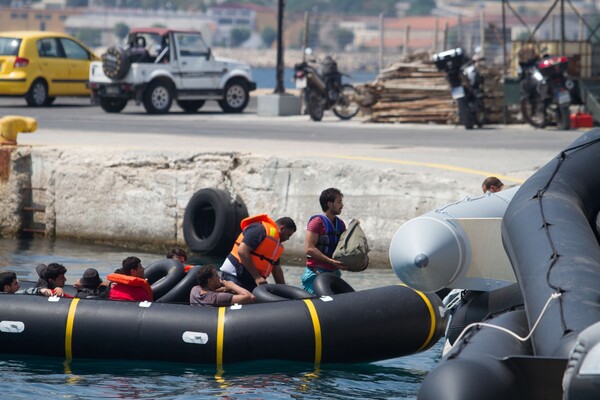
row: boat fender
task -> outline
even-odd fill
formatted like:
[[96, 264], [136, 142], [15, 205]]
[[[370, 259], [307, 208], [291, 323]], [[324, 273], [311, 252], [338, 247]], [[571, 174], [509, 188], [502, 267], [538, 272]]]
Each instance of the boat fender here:
[[193, 287], [197, 285], [197, 274], [202, 265], [194, 265], [177, 284], [165, 294], [156, 301], [159, 303], [182, 303], [189, 304], [190, 292]]
[[600, 321], [585, 329], [578, 335], [576, 343], [571, 352], [565, 373], [563, 378], [564, 400], [589, 400], [598, 398], [598, 387], [600, 387]]
[[332, 273], [321, 273], [315, 278], [313, 286], [314, 291], [317, 296], [327, 296], [336, 294], [354, 292], [355, 290], [345, 281], [341, 278]]
[[192, 196], [186, 207], [183, 220], [183, 232], [186, 245], [193, 251], [205, 254], [226, 255], [232, 248], [235, 240], [241, 231], [240, 222], [249, 215], [243, 202], [238, 198], [232, 200], [228, 192], [214, 188], [206, 188], [198, 191]]
[[172, 289], [185, 275], [184, 267], [179, 261], [172, 259], [163, 259], [153, 263], [146, 268], [144, 275], [151, 287], [154, 295], [154, 299], [159, 299]]
[[256, 298], [258, 302], [273, 302], [300, 299], [305, 299], [314, 298], [314, 295], [300, 288], [294, 286], [283, 284], [266, 284], [264, 285], [260, 285], [255, 288], [252, 293]]

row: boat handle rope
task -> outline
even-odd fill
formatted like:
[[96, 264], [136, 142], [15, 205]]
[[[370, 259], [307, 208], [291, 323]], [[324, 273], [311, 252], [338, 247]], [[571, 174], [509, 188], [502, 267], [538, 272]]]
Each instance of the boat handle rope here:
[[467, 332], [471, 329], [475, 327], [486, 327], [496, 329], [504, 332], [514, 337], [520, 341], [526, 341], [530, 339], [546, 311], [549, 306], [551, 301], [557, 299], [561, 297], [561, 293], [552, 293], [546, 302], [546, 303], [532, 328], [527, 336], [523, 337], [518, 336], [517, 334], [506, 328], [491, 324], [480, 322], [473, 323], [465, 327], [454, 343], [453, 348], [456, 346]]

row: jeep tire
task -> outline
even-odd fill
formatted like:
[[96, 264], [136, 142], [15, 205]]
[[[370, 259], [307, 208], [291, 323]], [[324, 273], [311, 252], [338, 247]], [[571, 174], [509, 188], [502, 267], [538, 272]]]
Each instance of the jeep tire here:
[[143, 98], [143, 104], [148, 114], [165, 114], [169, 112], [173, 101], [173, 92], [169, 83], [161, 80], [156, 80], [151, 82], [148, 86]]
[[127, 74], [130, 68], [131, 61], [125, 49], [115, 46], [113, 46], [108, 48], [106, 52], [102, 56], [102, 66], [104, 74], [109, 78], [115, 80], [123, 79]]
[[248, 85], [243, 80], [234, 80], [227, 83], [225, 88], [223, 100], [219, 100], [218, 103], [221, 109], [226, 113], [241, 113], [246, 107], [249, 101], [249, 92]]
[[119, 113], [124, 109], [127, 104], [127, 99], [116, 98], [104, 97], [100, 97], [100, 105], [103, 110], [108, 113]]

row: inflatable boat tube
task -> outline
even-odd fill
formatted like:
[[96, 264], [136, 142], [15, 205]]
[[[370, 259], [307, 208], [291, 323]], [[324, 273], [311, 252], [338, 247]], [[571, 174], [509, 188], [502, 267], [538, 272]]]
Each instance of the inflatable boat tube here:
[[190, 294], [192, 288], [197, 285], [197, 274], [202, 265], [196, 265], [189, 269], [186, 273], [182, 280], [165, 294], [161, 297], [154, 301], [160, 303], [170, 303], [189, 304]]
[[263, 285], [260, 285], [255, 288], [252, 293], [256, 298], [258, 302], [273, 302], [300, 299], [305, 299], [314, 298], [314, 295], [300, 288], [294, 286], [282, 284], [267, 284]]
[[[531, 347], [529, 341], [523, 343], [505, 332], [483, 326], [480, 330], [474, 329], [468, 332], [454, 347], [433, 371], [429, 373], [421, 385], [418, 395], [418, 400], [507, 400], [532, 400], [525, 396], [521, 389], [524, 383], [519, 381], [519, 374], [514, 372], [500, 360], [510, 355], [518, 355], [525, 356], [531, 354]], [[506, 312], [495, 318], [491, 318], [485, 322], [511, 330], [522, 337], [527, 336], [528, 330], [525, 311], [521, 310]]]
[[320, 273], [315, 279], [313, 285], [313, 290], [317, 296], [327, 296], [337, 294], [355, 292], [354, 288], [341, 278], [332, 273]]
[[[513, 284], [515, 280], [510, 264], [501, 246], [500, 233], [500, 220], [504, 215], [507, 207], [518, 188], [514, 187], [495, 193], [489, 192], [478, 198], [468, 198], [445, 206], [408, 221], [399, 228], [394, 235], [390, 244], [389, 253], [390, 262], [394, 271], [402, 282], [418, 290], [433, 292], [446, 288], [467, 289], [481, 291], [488, 291]], [[488, 265], [487, 259], [481, 260], [473, 255], [486, 255], [491, 253], [495, 254], [496, 265], [486, 271], [482, 268]], [[490, 236], [481, 239], [483, 232]], [[465, 227], [469, 227], [473, 230], [470, 234]], [[472, 251], [476, 243], [478, 251]], [[479, 248], [487, 245], [491, 248]], [[479, 263], [474, 268], [473, 263]]]
[[585, 133], [526, 181], [514, 197], [507, 210], [502, 225], [502, 236], [507, 253], [511, 261], [523, 295], [529, 323], [533, 324], [538, 318], [552, 294], [560, 292], [561, 297], [551, 302], [531, 338], [536, 356], [568, 358], [574, 346], [579, 333], [600, 320], [600, 308], [598, 304], [600, 296], [600, 248], [594, 229], [600, 206], [600, 170], [597, 165], [600, 158], [600, 129], [594, 129]]
[[192, 196], [185, 210], [183, 224], [183, 231], [186, 244], [192, 251], [206, 254], [225, 255], [230, 251], [236, 238], [241, 231], [240, 224], [241, 220], [249, 215], [242, 201], [238, 198], [234, 201], [226, 191], [213, 188], [206, 188], [198, 191]]
[[159, 299], [175, 286], [185, 275], [184, 266], [179, 261], [172, 259], [164, 259], [153, 263], [145, 269], [144, 276], [151, 286], [154, 298], [155, 299]]
[[461, 302], [452, 315], [448, 327], [446, 334], [446, 338], [451, 346], [466, 327], [471, 324], [476, 322], [480, 322], [487, 318], [490, 314], [497, 314], [515, 307], [523, 305], [523, 299], [517, 283], [510, 286], [489, 292], [479, 292], [467, 291]]
[[598, 397], [598, 389], [600, 386], [600, 321], [585, 329], [578, 337], [577, 342], [572, 352], [565, 372], [563, 382], [564, 392], [564, 400], [596, 400]]
[[323, 363], [346, 363], [369, 362], [407, 355], [428, 349], [441, 338], [447, 319], [441, 315], [441, 302], [437, 296], [422, 293], [401, 285], [385, 287], [319, 298], [221, 307], [202, 307], [176, 304], [57, 298], [29, 295], [14, 295], [0, 294], [0, 349], [3, 353], [71, 358], [90, 358], [168, 361], [215, 365], [219, 368], [224, 364], [256, 360], [285, 360], [311, 363], [317, 366]]

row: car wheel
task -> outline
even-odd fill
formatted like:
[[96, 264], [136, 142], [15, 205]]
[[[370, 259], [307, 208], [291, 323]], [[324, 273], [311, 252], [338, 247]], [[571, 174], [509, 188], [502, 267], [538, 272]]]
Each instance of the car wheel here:
[[164, 114], [169, 112], [173, 99], [172, 93], [170, 85], [166, 82], [158, 80], [160, 81], [154, 81], [150, 83], [144, 96], [143, 103], [147, 112], [151, 114]]
[[28, 106], [35, 107], [39, 107], [49, 105], [48, 100], [48, 93], [47, 84], [41, 79], [37, 79], [39, 80], [34, 81], [25, 97]]
[[236, 80], [238, 81], [228, 82], [225, 89], [224, 99], [219, 101], [218, 104], [223, 111], [227, 113], [241, 113], [246, 107], [249, 101], [249, 91], [247, 86], [242, 80]]
[[108, 113], [118, 113], [122, 111], [127, 104], [127, 100], [118, 98], [100, 97], [100, 105], [103, 110]]
[[196, 112], [205, 104], [205, 100], [178, 100], [177, 103], [179, 107], [183, 109], [186, 113], [192, 113]]

